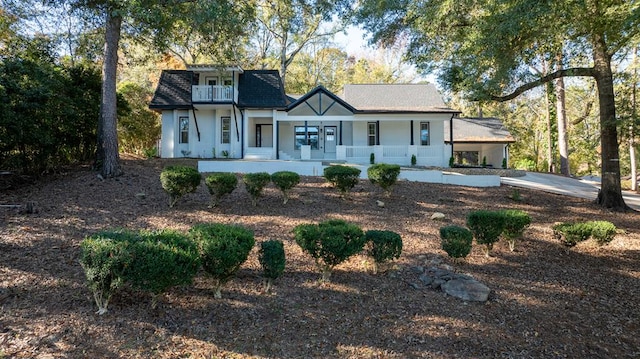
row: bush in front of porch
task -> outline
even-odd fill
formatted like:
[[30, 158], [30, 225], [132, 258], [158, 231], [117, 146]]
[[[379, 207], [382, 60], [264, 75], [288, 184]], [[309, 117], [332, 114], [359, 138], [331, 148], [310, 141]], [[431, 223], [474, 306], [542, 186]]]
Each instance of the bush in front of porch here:
[[361, 170], [356, 168], [342, 165], [331, 165], [333, 166], [326, 167], [323, 172], [324, 178], [335, 187], [339, 189], [342, 194], [345, 195], [359, 182], [359, 178]]

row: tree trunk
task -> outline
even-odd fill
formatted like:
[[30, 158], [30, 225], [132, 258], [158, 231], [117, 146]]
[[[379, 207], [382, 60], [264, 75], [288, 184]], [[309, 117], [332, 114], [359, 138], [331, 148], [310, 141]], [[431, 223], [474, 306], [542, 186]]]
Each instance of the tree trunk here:
[[637, 84], [638, 80], [637, 63], [637, 57], [638, 49], [637, 45], [634, 49], [632, 63], [634, 67], [633, 74], [633, 86], [631, 96], [632, 118], [632, 122], [629, 127], [630, 130], [629, 137], [630, 165], [631, 173], [631, 191], [638, 191], [637, 171], [635, 149], [635, 142], [634, 135], [635, 137], [634, 126], [636, 121], [637, 111]]
[[556, 88], [556, 108], [558, 139], [558, 148], [560, 156], [560, 173], [565, 176], [570, 176], [570, 170], [568, 154], [568, 142], [566, 124], [567, 124], [566, 115], [566, 101], [564, 81], [562, 77], [557, 79], [555, 84]]
[[625, 211], [628, 209], [622, 196], [620, 174], [619, 152], [615, 105], [612, 70], [611, 69], [610, 57], [607, 53], [603, 38], [596, 37], [593, 44], [594, 74], [598, 90], [600, 113], [601, 155], [601, 189], [598, 195], [596, 202], [603, 207], [618, 211]]
[[118, 50], [122, 20], [121, 16], [107, 9], [106, 29], [104, 53], [104, 61], [102, 75], [101, 110], [98, 139], [98, 158], [102, 176], [106, 178], [118, 176], [122, 174], [119, 162], [117, 127], [117, 110], [116, 79], [118, 59]]
[[546, 170], [551, 173], [555, 172], [554, 171], [553, 150], [554, 145], [553, 144], [553, 132], [551, 114], [550, 95], [549, 86], [547, 86], [547, 90], [545, 93], [546, 112], [547, 130], [547, 166]]

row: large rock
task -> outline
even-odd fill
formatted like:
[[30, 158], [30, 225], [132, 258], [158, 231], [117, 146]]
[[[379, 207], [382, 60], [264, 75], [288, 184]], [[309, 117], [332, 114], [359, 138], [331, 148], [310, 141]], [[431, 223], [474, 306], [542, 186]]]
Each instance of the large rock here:
[[436, 220], [436, 221], [440, 220], [444, 220], [446, 218], [445, 214], [438, 212], [432, 213], [431, 220]]
[[487, 286], [475, 280], [463, 279], [452, 279], [441, 285], [442, 290], [446, 292], [449, 295], [467, 301], [474, 301], [483, 302], [487, 301], [490, 290]]

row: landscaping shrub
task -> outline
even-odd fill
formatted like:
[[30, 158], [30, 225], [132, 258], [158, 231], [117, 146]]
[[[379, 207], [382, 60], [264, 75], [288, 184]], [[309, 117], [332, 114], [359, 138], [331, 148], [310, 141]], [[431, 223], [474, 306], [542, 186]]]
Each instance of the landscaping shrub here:
[[186, 166], [169, 166], [162, 170], [160, 177], [162, 187], [170, 196], [169, 206], [173, 207], [179, 198], [186, 194], [195, 192], [201, 180], [201, 174], [194, 168]]
[[124, 271], [129, 265], [131, 258], [128, 248], [130, 233], [106, 232], [102, 232], [97, 234], [87, 237], [82, 241], [81, 246], [80, 262], [84, 270], [88, 286], [93, 295], [98, 308], [97, 314], [101, 315], [106, 313], [110, 298], [116, 290], [124, 284]]
[[522, 237], [524, 230], [529, 226], [531, 222], [531, 218], [526, 212], [519, 210], [503, 210], [501, 212], [504, 218], [504, 228], [502, 234], [506, 239], [508, 241], [510, 250], [514, 252], [515, 246], [515, 241]]
[[171, 230], [161, 230], [156, 232], [142, 231], [133, 237], [129, 247], [131, 254], [133, 258], [125, 274], [126, 281], [134, 287], [152, 293], [152, 308], [156, 307], [159, 296], [171, 287], [191, 283], [198, 270], [200, 263], [196, 244], [185, 234]]
[[256, 173], [248, 173], [243, 176], [243, 181], [248, 192], [251, 198], [252, 203], [253, 207], [257, 205], [257, 199], [262, 196], [263, 191], [266, 186], [271, 180], [271, 176], [266, 172], [260, 172]]
[[375, 155], [374, 153], [370, 153], [370, 157], [369, 161], [372, 166], [375, 162]]
[[374, 273], [377, 273], [381, 265], [387, 262], [400, 257], [402, 250], [403, 243], [400, 235], [394, 232], [385, 230], [370, 230], [365, 233], [365, 241], [367, 244], [367, 254], [374, 259]]
[[504, 169], [507, 169], [507, 159], [505, 158], [503, 158], [501, 167]]
[[255, 242], [253, 232], [243, 227], [239, 226], [212, 223], [210, 224], [199, 224], [192, 227], [189, 232], [191, 236], [198, 245], [200, 253], [200, 257], [203, 269], [214, 279], [214, 293], [215, 298], [221, 298], [221, 289], [235, 274], [240, 267], [246, 260]]
[[564, 245], [569, 246], [574, 246], [579, 242], [587, 240], [591, 235], [591, 226], [586, 223], [560, 223], [556, 224], [552, 227], [555, 237], [562, 241]]
[[504, 217], [501, 212], [484, 210], [478, 210], [470, 213], [467, 217], [467, 226], [470, 230], [475, 238], [477, 243], [485, 245], [485, 255], [488, 257], [494, 243], [498, 241], [500, 236], [504, 229]]
[[442, 249], [451, 257], [455, 259], [466, 257], [470, 252], [472, 248], [472, 244], [473, 234], [468, 229], [458, 226], [453, 225], [449, 226], [441, 227], [439, 231], [440, 233]]
[[591, 236], [596, 240], [599, 245], [603, 245], [611, 241], [615, 236], [617, 230], [616, 226], [612, 223], [607, 221], [592, 221], [588, 222], [591, 226]]
[[289, 191], [297, 185], [300, 181], [300, 177], [297, 173], [289, 171], [281, 171], [271, 174], [271, 180], [274, 184], [283, 194], [283, 203], [286, 204], [289, 199]]
[[285, 267], [285, 253], [282, 241], [274, 240], [261, 242], [259, 253], [259, 258], [258, 258], [263, 270], [263, 275], [265, 278], [265, 292], [269, 293], [273, 280], [278, 278], [283, 274]]
[[217, 172], [213, 173], [206, 177], [205, 182], [210, 194], [212, 195], [212, 206], [214, 207], [219, 203], [221, 198], [226, 195], [232, 193], [237, 186], [238, 179], [234, 173], [222, 172]]
[[415, 166], [417, 163], [417, 159], [415, 154], [412, 154], [411, 159], [411, 166]]
[[567, 223], [560, 223], [556, 224], [552, 227], [555, 237], [562, 241], [567, 246], [573, 246], [580, 242], [593, 237], [599, 245], [603, 245], [609, 242], [614, 238], [617, 229], [613, 223], [606, 221], [591, 221], [587, 222]]
[[322, 281], [329, 281], [333, 268], [337, 265], [343, 262], [353, 255], [362, 251], [365, 243], [365, 239], [363, 231], [357, 225], [348, 223], [341, 220], [330, 220], [316, 224], [300, 224], [294, 228], [294, 233], [296, 242], [303, 250], [313, 257], [319, 270], [322, 272]]
[[379, 185], [388, 195], [391, 188], [397, 181], [398, 177], [400, 173], [400, 165], [380, 163], [370, 166], [367, 170], [367, 174], [369, 179], [371, 183]]
[[342, 194], [345, 195], [358, 183], [361, 170], [356, 168], [347, 166], [339, 165], [331, 165], [333, 166], [326, 167], [323, 172], [325, 179], [335, 187], [339, 189]]

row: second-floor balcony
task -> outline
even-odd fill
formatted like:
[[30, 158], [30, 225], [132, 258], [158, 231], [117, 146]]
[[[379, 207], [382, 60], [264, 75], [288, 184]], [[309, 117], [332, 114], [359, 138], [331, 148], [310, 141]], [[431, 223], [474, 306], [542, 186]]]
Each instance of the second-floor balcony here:
[[222, 86], [200, 85], [192, 86], [192, 102], [231, 102], [234, 98], [234, 88], [231, 86]]

